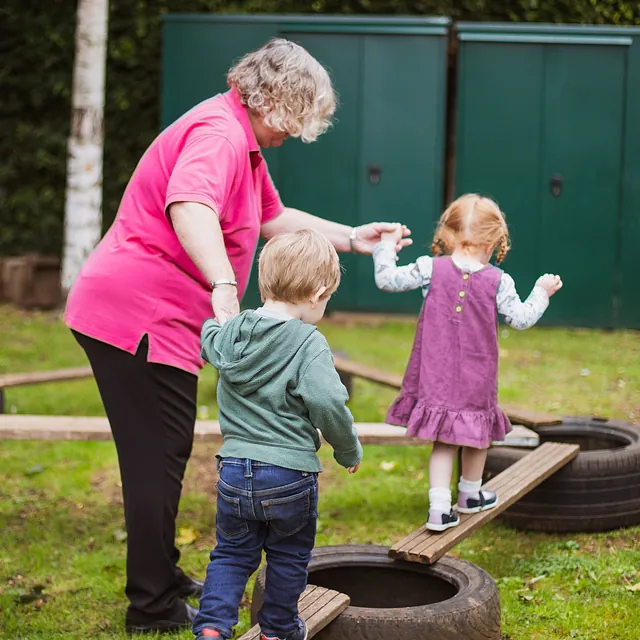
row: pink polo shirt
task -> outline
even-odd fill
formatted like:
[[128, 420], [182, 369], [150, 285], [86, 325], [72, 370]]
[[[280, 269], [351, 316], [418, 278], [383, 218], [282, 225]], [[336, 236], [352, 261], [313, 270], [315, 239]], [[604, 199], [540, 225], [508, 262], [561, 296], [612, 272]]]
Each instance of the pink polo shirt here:
[[134, 354], [142, 337], [147, 333], [149, 340], [148, 361], [170, 365], [196, 374], [202, 366], [200, 355], [200, 331], [203, 320], [212, 315], [210, 300], [211, 288], [182, 247], [165, 212], [170, 204], [181, 201], [197, 202], [209, 206], [218, 213], [227, 253], [239, 284], [239, 297], [244, 294], [257, 245], [261, 225], [280, 214], [283, 206], [261, 154], [246, 112], [233, 89], [197, 105], [159, 135], [141, 159], [127, 187], [114, 223], [84, 265], [69, 294], [65, 317], [68, 326], [81, 333]]

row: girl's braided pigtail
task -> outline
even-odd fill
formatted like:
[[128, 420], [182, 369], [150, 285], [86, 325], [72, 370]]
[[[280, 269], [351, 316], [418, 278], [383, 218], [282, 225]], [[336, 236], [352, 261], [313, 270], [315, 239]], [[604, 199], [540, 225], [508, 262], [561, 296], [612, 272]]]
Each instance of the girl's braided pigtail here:
[[500, 264], [505, 258], [509, 250], [510, 246], [508, 236], [504, 235], [500, 240], [498, 247], [498, 252], [496, 256], [496, 264]]

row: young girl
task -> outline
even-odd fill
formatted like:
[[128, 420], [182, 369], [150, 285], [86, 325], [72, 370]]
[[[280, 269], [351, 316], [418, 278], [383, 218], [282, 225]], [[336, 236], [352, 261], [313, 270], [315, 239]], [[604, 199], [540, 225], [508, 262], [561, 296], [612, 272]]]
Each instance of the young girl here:
[[[459, 524], [458, 513], [472, 513], [496, 507], [499, 498], [493, 493], [480, 488], [487, 451], [491, 441], [503, 439], [512, 426], [497, 404], [497, 371], [498, 367], [497, 312], [503, 316], [507, 324], [516, 329], [530, 328], [541, 318], [549, 303], [549, 297], [563, 286], [559, 276], [546, 274], [539, 278], [526, 301], [521, 303], [512, 278], [488, 262], [495, 252], [497, 264], [504, 259], [510, 247], [508, 231], [504, 216], [494, 201], [469, 193], [459, 198], [449, 206], [439, 221], [432, 246], [434, 257], [422, 256], [413, 264], [397, 268], [395, 247], [403, 232], [401, 226], [394, 232], [384, 234], [374, 251], [376, 285], [382, 290], [396, 292], [422, 288], [425, 299], [401, 393], [389, 410], [387, 422], [408, 427], [408, 434], [434, 441], [430, 462], [430, 505], [427, 528], [433, 531], [443, 531]], [[456, 510], [452, 509], [450, 485], [454, 459], [459, 446], [462, 446], [462, 473]]]

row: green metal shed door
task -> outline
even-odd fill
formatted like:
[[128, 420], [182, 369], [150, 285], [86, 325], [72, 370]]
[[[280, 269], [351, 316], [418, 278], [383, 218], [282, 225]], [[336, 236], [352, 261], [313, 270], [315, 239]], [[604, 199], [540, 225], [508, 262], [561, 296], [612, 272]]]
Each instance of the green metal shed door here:
[[[359, 101], [360, 48], [358, 38], [348, 35], [287, 33], [286, 37], [302, 45], [331, 71], [333, 81], [339, 91], [340, 107], [333, 127], [314, 143], [304, 144], [297, 140], [287, 140], [280, 149], [279, 168], [278, 174], [273, 176], [285, 205], [303, 210], [348, 225], [357, 224], [357, 197], [354, 176], [357, 170], [359, 135], [358, 115]], [[356, 257], [342, 254], [341, 261], [345, 268], [343, 283], [330, 303], [331, 308], [354, 308], [356, 280], [353, 276]]]
[[[285, 36], [301, 44], [330, 70], [341, 101], [334, 128], [311, 145], [303, 145], [297, 141], [286, 141], [281, 150], [277, 183], [285, 204], [349, 225], [356, 225], [379, 220], [399, 221], [411, 226], [417, 246], [401, 253], [402, 262], [411, 261], [424, 252], [442, 205], [443, 119], [443, 99], [444, 39], [414, 35], [369, 35], [289, 32]], [[389, 310], [396, 312], [418, 312], [421, 302], [420, 292], [392, 296], [375, 288], [373, 262], [370, 258], [345, 255], [342, 259], [345, 271], [341, 287], [331, 304], [332, 309]]]
[[608, 326], [613, 325], [613, 305], [620, 208], [619, 204], [627, 46], [495, 41], [497, 42], [463, 42], [459, 82], [456, 163], [456, 193], [478, 191], [495, 197], [507, 215], [514, 246], [503, 267], [514, 277], [524, 298], [537, 277], [544, 272], [557, 272], [562, 276], [565, 287], [553, 300], [544, 320], [552, 324]]
[[546, 51], [545, 114], [545, 124], [541, 187], [543, 191], [539, 269], [559, 273], [564, 279], [565, 289], [551, 302], [550, 317], [556, 324], [613, 326], [616, 268], [616, 257], [618, 252], [623, 121], [625, 94], [625, 67], [626, 47], [552, 46]]
[[[400, 264], [407, 264], [426, 252], [430, 246], [435, 224], [443, 206], [444, 85], [441, 78], [446, 65], [443, 39], [404, 35], [400, 36], [367, 36], [364, 40], [364, 69], [362, 85], [362, 145], [357, 175], [359, 194], [359, 224], [378, 220], [402, 222], [411, 227], [415, 245], [400, 252]], [[375, 311], [386, 310], [403, 313], [418, 312], [422, 301], [421, 292], [394, 294], [382, 292], [375, 286], [373, 260], [359, 259], [357, 264], [358, 274], [358, 309]]]

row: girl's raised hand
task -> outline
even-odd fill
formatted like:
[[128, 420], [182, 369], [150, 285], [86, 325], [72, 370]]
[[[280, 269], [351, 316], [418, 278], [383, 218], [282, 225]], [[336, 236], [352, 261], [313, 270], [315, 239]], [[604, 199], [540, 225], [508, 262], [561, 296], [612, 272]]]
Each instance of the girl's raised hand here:
[[406, 227], [399, 223], [395, 223], [395, 228], [389, 231], [382, 232], [379, 239], [383, 242], [390, 242], [397, 246], [398, 251], [401, 247], [400, 243], [404, 236], [406, 232]]
[[558, 275], [550, 274], [543, 274], [536, 282], [536, 286], [542, 287], [547, 293], [549, 297], [550, 297], [561, 288], [563, 285], [562, 281]]

